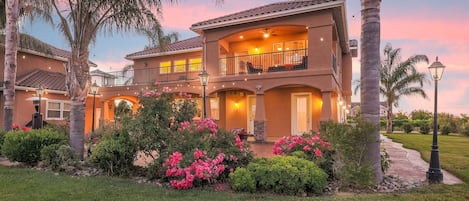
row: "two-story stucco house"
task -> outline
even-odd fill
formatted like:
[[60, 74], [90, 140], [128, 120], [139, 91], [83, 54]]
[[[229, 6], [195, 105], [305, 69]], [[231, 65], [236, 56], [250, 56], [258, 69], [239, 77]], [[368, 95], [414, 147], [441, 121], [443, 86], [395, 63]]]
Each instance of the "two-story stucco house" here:
[[101, 118], [105, 120], [113, 119], [112, 111], [115, 99], [125, 99], [136, 102], [139, 92], [157, 81], [171, 89], [174, 93], [183, 92], [190, 93], [202, 103], [202, 88], [198, 75], [203, 70], [207, 71], [210, 79], [206, 89], [206, 100], [207, 116], [216, 120], [218, 125], [226, 129], [243, 128], [254, 135], [257, 141], [272, 141], [283, 136], [298, 135], [308, 131], [317, 129], [321, 121], [330, 120], [340, 121], [346, 108], [341, 105], [350, 105], [352, 69], [352, 57], [356, 56], [356, 41], [349, 41], [344, 0], [307, 0], [280, 2], [246, 10], [193, 24], [190, 29], [199, 36], [176, 42], [163, 48], [152, 48], [129, 54], [126, 58], [133, 61], [133, 85], [108, 87], [101, 89], [104, 108]]

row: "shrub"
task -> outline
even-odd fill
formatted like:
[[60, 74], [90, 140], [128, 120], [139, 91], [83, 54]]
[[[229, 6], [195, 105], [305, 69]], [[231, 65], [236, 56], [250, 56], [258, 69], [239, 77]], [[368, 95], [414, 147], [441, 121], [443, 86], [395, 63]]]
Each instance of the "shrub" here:
[[151, 169], [156, 172], [156, 177], [169, 181], [172, 186], [178, 189], [185, 189], [212, 183], [227, 178], [228, 174], [238, 167], [242, 167], [247, 165], [253, 157], [248, 145], [241, 140], [236, 134], [222, 130], [218, 130], [213, 120], [205, 119], [190, 125], [190, 122], [182, 123], [178, 131], [169, 133], [174, 139], [168, 143], [166, 152], [160, 153], [160, 157], [154, 161]]
[[63, 171], [69, 166], [75, 166], [78, 162], [78, 158], [75, 154], [71, 147], [67, 145], [53, 144], [52, 145], [46, 146], [41, 150], [41, 159], [44, 164], [45, 165], [51, 168], [52, 170], [57, 171]]
[[2, 153], [1, 152], [3, 143], [4, 141], [5, 136], [7, 132], [3, 130], [0, 130], [0, 156]]
[[413, 130], [413, 126], [412, 124], [407, 122], [408, 123], [404, 123], [402, 126], [405, 133], [411, 133]]
[[334, 152], [333, 159], [334, 157], [334, 164], [335, 176], [340, 179], [342, 186], [349, 187], [366, 187], [374, 183], [375, 180], [371, 165], [366, 162], [365, 158], [368, 146], [367, 145], [375, 140], [374, 133], [377, 132], [377, 128], [369, 123], [359, 122], [355, 126], [351, 126], [337, 123], [330, 121], [322, 124], [320, 129], [321, 133], [325, 135], [331, 144], [332, 149]]
[[14, 161], [22, 162], [27, 164], [32, 165], [36, 164], [40, 159], [41, 153], [41, 149], [46, 146], [54, 144], [66, 143], [65, 139], [63, 135], [56, 132], [45, 129], [41, 129], [39, 130], [31, 130], [26, 132], [20, 131], [11, 131], [6, 134], [3, 145], [2, 150], [3, 153], [9, 160]]
[[[332, 175], [332, 164], [333, 164], [331, 148], [330, 143], [325, 140], [324, 136], [322, 136], [318, 133], [311, 131], [310, 135], [309, 133], [302, 136], [286, 136], [282, 138], [274, 143], [273, 153], [276, 155], [280, 155], [295, 156], [309, 160], [313, 161], [316, 164], [322, 169], [329, 175]], [[297, 153], [302, 151], [305, 155]]]
[[116, 130], [114, 134], [103, 139], [98, 142], [92, 153], [90, 158], [90, 162], [97, 165], [100, 168], [107, 172], [108, 175], [126, 175], [130, 173], [133, 169], [133, 165], [134, 159], [136, 155], [136, 148], [131, 141], [127, 132], [124, 128], [123, 130]]
[[428, 123], [423, 123], [420, 125], [419, 132], [422, 134], [428, 134], [430, 131], [430, 124]]
[[445, 125], [441, 126], [441, 127], [440, 131], [442, 135], [449, 135], [449, 134], [451, 131], [451, 127], [448, 125]]
[[245, 168], [240, 167], [242, 168], [237, 168], [236, 171], [230, 174], [229, 177], [231, 180], [231, 188], [236, 191], [253, 192], [255, 192], [256, 188], [256, 182], [252, 176], [251, 172]]
[[469, 136], [469, 125], [467, 125], [462, 129], [461, 134], [462, 134], [466, 136]]
[[[311, 161], [291, 156], [275, 156], [271, 159], [259, 159], [254, 161], [248, 165], [247, 169], [255, 180], [257, 184], [258, 190], [267, 191], [272, 191], [276, 193], [282, 193], [292, 195], [306, 193], [316, 193], [314, 194], [322, 193], [323, 189], [326, 188], [328, 175], [323, 170], [319, 168]], [[232, 180], [232, 185], [239, 182], [235, 179]], [[237, 174], [238, 169], [232, 174]], [[242, 173], [240, 174], [244, 175], [246, 174]]]

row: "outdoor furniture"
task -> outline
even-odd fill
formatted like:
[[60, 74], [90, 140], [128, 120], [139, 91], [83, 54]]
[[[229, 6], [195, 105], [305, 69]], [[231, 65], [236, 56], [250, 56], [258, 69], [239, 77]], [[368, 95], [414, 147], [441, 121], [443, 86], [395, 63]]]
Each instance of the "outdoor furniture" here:
[[307, 56], [303, 56], [302, 61], [302, 63], [295, 65], [292, 67], [292, 70], [300, 70], [307, 69]]
[[248, 71], [249, 74], [258, 73], [262, 73], [263, 69], [254, 68], [252, 63], [250, 62], [246, 62], [246, 64]]
[[275, 67], [270, 67], [268, 68], [268, 72], [275, 72], [284, 71], [288, 70], [286, 66], [279, 66]]

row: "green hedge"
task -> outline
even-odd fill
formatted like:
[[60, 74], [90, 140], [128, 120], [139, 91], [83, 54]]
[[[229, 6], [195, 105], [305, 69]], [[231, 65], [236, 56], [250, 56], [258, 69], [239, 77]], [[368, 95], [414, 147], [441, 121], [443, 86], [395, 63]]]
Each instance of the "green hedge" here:
[[0, 156], [2, 153], [1, 152], [3, 143], [4, 141], [5, 136], [6, 132], [7, 131], [0, 130]]
[[[249, 174], [243, 169], [240, 168], [230, 175], [232, 187], [234, 190], [243, 191], [252, 191], [256, 190], [267, 191], [272, 191], [276, 193], [280, 193], [294, 195], [300, 195], [304, 193], [313, 193], [317, 194], [322, 193], [327, 184], [328, 175], [311, 161], [291, 156], [276, 156], [271, 159], [258, 159], [249, 164], [247, 168]], [[252, 190], [252, 178], [256, 183], [256, 189]]]
[[26, 132], [22, 131], [11, 131], [6, 134], [2, 148], [2, 153], [11, 161], [15, 161], [22, 162], [27, 164], [32, 165], [36, 164], [40, 159], [41, 153], [40, 154], [42, 148], [49, 145], [56, 144], [65, 143], [66, 141], [63, 135], [59, 133], [44, 129], [39, 130], [31, 130]]

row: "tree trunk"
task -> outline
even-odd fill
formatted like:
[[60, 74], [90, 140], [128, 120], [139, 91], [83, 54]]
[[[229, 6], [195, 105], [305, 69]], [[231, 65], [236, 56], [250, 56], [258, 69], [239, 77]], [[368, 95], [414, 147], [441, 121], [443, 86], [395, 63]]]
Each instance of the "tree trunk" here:
[[393, 115], [392, 104], [388, 104], [387, 120], [387, 131], [385, 132], [389, 133], [393, 133], [393, 129], [392, 116]]
[[370, 139], [368, 141], [366, 162], [371, 165], [376, 176], [377, 182], [381, 182], [383, 178], [380, 159], [380, 143], [379, 122], [379, 109], [380, 103], [379, 99], [380, 93], [380, 41], [380, 6], [381, 0], [361, 0], [361, 14], [362, 18], [361, 37], [361, 117], [363, 121], [368, 122], [376, 126], [376, 130], [374, 134], [370, 135]]
[[85, 114], [85, 102], [87, 97], [90, 84], [89, 70], [88, 59], [88, 54], [87, 49], [85, 50], [79, 51], [79, 48], [72, 48], [72, 55], [70, 59], [67, 67], [66, 84], [71, 100], [70, 123], [70, 144], [76, 155], [83, 159], [84, 151], [84, 136]]
[[17, 22], [18, 22], [19, 10], [19, 0], [7, 0], [5, 3], [6, 16], [5, 39], [5, 56], [3, 92], [4, 100], [4, 104], [3, 129], [7, 131], [12, 130], [13, 118], [13, 113], [15, 101], [15, 85], [16, 81], [17, 61], [18, 38], [19, 36]]

